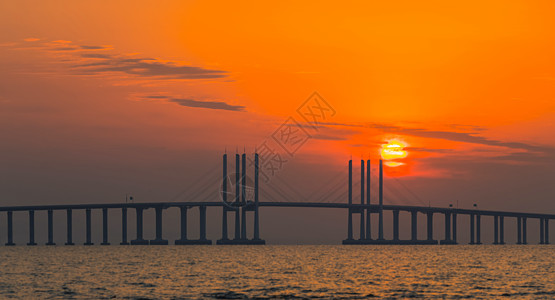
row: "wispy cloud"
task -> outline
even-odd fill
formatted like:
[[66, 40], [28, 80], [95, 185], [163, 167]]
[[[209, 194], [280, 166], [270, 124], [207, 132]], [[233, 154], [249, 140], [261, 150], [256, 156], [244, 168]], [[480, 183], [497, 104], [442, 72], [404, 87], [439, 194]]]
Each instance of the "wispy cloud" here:
[[225, 102], [221, 101], [201, 101], [190, 99], [186, 99], [172, 98], [167, 101], [172, 102], [182, 106], [198, 108], [203, 108], [221, 110], [244, 112], [246, 111], [245, 106], [231, 105]]

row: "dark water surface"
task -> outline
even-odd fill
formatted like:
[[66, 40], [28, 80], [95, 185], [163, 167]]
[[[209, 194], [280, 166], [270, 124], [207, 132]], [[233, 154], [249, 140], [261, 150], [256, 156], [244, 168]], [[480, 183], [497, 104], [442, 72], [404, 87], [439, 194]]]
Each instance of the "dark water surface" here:
[[258, 298], [293, 298], [297, 297], [348, 298], [381, 297], [404, 298], [410, 297], [423, 298], [555, 298], [555, 245], [463, 246], [275, 246], [74, 246], [0, 247], [0, 298], [126, 298], [130, 299], [233, 298], [253, 297]]

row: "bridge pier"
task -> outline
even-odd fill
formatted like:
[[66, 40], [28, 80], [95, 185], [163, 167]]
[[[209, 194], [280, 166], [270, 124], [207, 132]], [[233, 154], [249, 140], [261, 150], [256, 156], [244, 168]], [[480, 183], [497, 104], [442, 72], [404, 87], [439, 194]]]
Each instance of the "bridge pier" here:
[[84, 245], [93, 245], [93, 244], [91, 240], [91, 209], [87, 208], [86, 211], [86, 243], [85, 241]]
[[452, 215], [452, 231], [453, 229], [452, 236], [452, 240], [454, 244], [457, 244], [457, 215], [458, 214], [454, 213]]
[[54, 210], [50, 209], [48, 211], [48, 243], [47, 241], [46, 245], [54, 245], [56, 244], [53, 242], [53, 211]]
[[349, 206], [348, 211], [348, 230], [347, 241], [349, 241], [353, 240], [353, 227], [352, 218], [353, 210], [351, 206], [352, 206], [352, 160], [349, 160], [348, 171], [348, 202]]
[[[363, 241], [364, 240], [366, 239], [365, 232], [365, 219], [364, 214], [365, 216], [365, 210], [362, 208], [360, 211], [360, 227], [359, 234], [360, 232], [359, 240]], [[361, 205], [364, 205], [364, 196], [365, 192], [364, 177], [364, 170], [365, 172], [364, 164], [364, 160], [361, 160], [361, 179], [360, 183], [361, 187]]]
[[13, 241], [13, 212], [11, 211], [7, 211], [7, 243], [4, 244], [7, 246], [14, 246], [15, 244]]
[[[456, 230], [456, 226], [454, 223], [456, 221], [456, 217], [455, 215], [450, 212], [446, 212], [444, 213], [445, 219], [445, 223], [444, 221], [445, 229], [445, 239], [440, 241], [440, 244], [447, 245], [457, 244], [456, 243], [452, 237], [451, 233], [453, 232], [453, 237], [457, 235], [454, 232]], [[451, 225], [451, 222], [452, 214], [453, 216], [453, 225]]]
[[240, 230], [241, 226], [240, 211], [240, 188], [239, 190], [240, 184], [240, 158], [239, 154], [236, 154], [236, 178], [235, 193], [236, 191], [235, 203], [237, 206], [237, 208], [235, 212], [235, 226], [234, 228], [235, 232], [234, 236], [234, 240], [240, 240], [241, 238]]
[[539, 218], [539, 222], [540, 236], [540, 240], [539, 244], [544, 244], [544, 238], [545, 236], [544, 231], [545, 227], [544, 224], [544, 220], [543, 218]]
[[499, 219], [499, 243], [500, 245], [504, 245], [505, 244], [504, 237], [504, 216], [500, 216]]
[[29, 219], [29, 241], [27, 244], [27, 245], [32, 246], [38, 245], [37, 244], [35, 241], [35, 234], [34, 215], [35, 211], [34, 210], [30, 210], [28, 211]]
[[[371, 205], [371, 189], [370, 191], [371, 183], [371, 164], [370, 160], [367, 160], [367, 167], [366, 188], [367, 196], [366, 201], [367, 205]], [[372, 240], [371, 233], [371, 212], [370, 208], [366, 208], [366, 240]]]
[[478, 245], [482, 244], [481, 241], [481, 216], [482, 215], [478, 214], [476, 216], [476, 244]]
[[163, 239], [163, 207], [155, 207], [156, 221], [156, 237], [154, 240], [150, 240], [150, 245], [168, 245], [168, 240]]
[[379, 235], [378, 240], [381, 240], [380, 241], [384, 240], [383, 223], [383, 162], [380, 158], [379, 163], [379, 225], [378, 223]]
[[417, 237], [417, 216], [418, 212], [416, 211], [411, 211], [411, 240], [412, 242], [416, 242], [418, 240]]
[[108, 209], [106, 208], [102, 208], [103, 220], [103, 243], [102, 241], [101, 245], [109, 245], [111, 244], [108, 242]]
[[522, 222], [522, 231], [523, 237], [522, 244], [527, 244], [527, 218], [525, 217], [523, 217]]
[[517, 217], [517, 244], [522, 244], [522, 222], [521, 217]]
[[67, 209], [66, 212], [67, 222], [66, 220], [67, 232], [67, 240], [65, 244], [66, 245], [74, 245], [73, 241], [72, 240], [72, 211], [71, 209]]
[[470, 214], [469, 216], [470, 220], [470, 240], [469, 244], [474, 245], [475, 243], [475, 218], [474, 214]]
[[399, 240], [399, 210], [394, 210], [393, 213], [393, 241], [398, 242]]
[[499, 234], [500, 228], [499, 224], [500, 220], [499, 221], [499, 216], [495, 215], [494, 218], [494, 240], [493, 244], [498, 245], [499, 243]]
[[128, 208], [124, 207], [122, 209], [122, 243], [121, 241], [120, 245], [129, 245], [129, 243], [127, 240], [127, 209]]
[[131, 245], [148, 245], [149, 241], [144, 239], [143, 236], [143, 207], [137, 207], [135, 208], [136, 212], [136, 239], [131, 241]]
[[433, 241], [433, 212], [427, 212], [427, 240], [429, 241]]
[[544, 241], [545, 244], [549, 244], [549, 219], [545, 218], [547, 219], [544, 219], [544, 224], [545, 228], [544, 232], [545, 236]]

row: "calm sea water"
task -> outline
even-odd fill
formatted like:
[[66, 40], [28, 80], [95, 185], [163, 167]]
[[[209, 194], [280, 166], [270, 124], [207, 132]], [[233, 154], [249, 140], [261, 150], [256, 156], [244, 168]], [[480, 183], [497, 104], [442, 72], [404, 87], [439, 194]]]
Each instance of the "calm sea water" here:
[[502, 246], [327, 246], [79, 246], [31, 247], [21, 246], [0, 248], [0, 298], [110, 298], [141, 299], [224, 298], [340, 298], [389, 297], [396, 298], [482, 298], [487, 299], [505, 297], [555, 299], [555, 245]]

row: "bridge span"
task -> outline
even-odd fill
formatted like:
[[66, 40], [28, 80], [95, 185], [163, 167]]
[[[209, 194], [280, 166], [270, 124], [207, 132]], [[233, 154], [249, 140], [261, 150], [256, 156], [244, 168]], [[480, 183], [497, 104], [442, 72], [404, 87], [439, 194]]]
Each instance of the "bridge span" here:
[[[206, 236], [207, 208], [222, 209], [221, 225], [221, 238], [215, 242], [221, 245], [260, 245], [266, 242], [260, 238], [259, 213], [260, 207], [267, 211], [273, 207], [306, 208], [321, 208], [340, 209], [347, 212], [347, 237], [342, 243], [348, 245], [383, 244], [458, 244], [457, 235], [458, 231], [457, 222], [459, 216], [467, 216], [469, 221], [470, 244], [481, 244], [481, 221], [484, 216], [493, 218], [494, 244], [505, 244], [505, 218], [517, 219], [517, 244], [527, 244], [527, 219], [539, 219], [540, 244], [549, 244], [549, 220], [555, 219], [555, 214], [498, 211], [486, 210], [401, 205], [384, 205], [383, 200], [383, 169], [381, 160], [379, 166], [379, 204], [372, 204], [370, 200], [370, 160], [366, 162], [366, 182], [365, 178], [365, 162], [361, 159], [361, 203], [354, 203], [352, 197], [352, 159], [349, 163], [348, 194], [347, 203], [292, 202], [267, 202], [259, 201], [259, 158], [257, 153], [254, 157], [254, 182], [253, 193], [254, 199], [248, 200], [246, 196], [246, 155], [236, 155], [235, 197], [232, 201], [228, 201], [227, 153], [223, 155], [223, 176], [221, 201], [203, 202], [160, 202], [138, 203], [111, 203], [11, 206], [0, 207], [0, 212], [6, 212], [7, 246], [15, 245], [13, 238], [13, 212], [28, 211], [29, 231], [29, 241], [27, 245], [37, 245], [35, 238], [35, 212], [47, 211], [48, 241], [45, 245], [55, 245], [53, 223], [54, 211], [66, 211], [66, 245], [73, 245], [73, 210], [85, 210], [85, 230], [86, 240], [84, 245], [93, 245], [91, 234], [92, 223], [91, 218], [92, 210], [102, 210], [102, 245], [108, 245], [108, 211], [121, 210], [121, 245], [166, 245], [170, 242], [163, 238], [163, 216], [164, 210], [175, 207], [180, 209], [180, 238], [173, 242], [177, 245], [213, 244]], [[148, 240], [143, 237], [143, 211], [154, 208], [156, 235], [155, 239]], [[187, 217], [188, 210], [199, 208], [199, 239], [188, 239]], [[400, 212], [409, 212], [411, 217], [411, 238], [406, 240], [399, 239], [399, 224]], [[442, 240], [435, 240], [433, 230], [434, 214], [444, 215], [444, 234]], [[127, 229], [128, 225], [127, 216], [129, 209], [134, 210], [136, 217], [136, 238], [128, 242]], [[384, 238], [384, 211], [390, 211], [393, 216], [393, 237], [389, 240]], [[425, 215], [427, 230], [426, 239], [418, 239], [417, 228], [419, 214]], [[253, 238], [247, 238], [247, 213], [254, 213], [253, 230]], [[360, 228], [358, 238], [353, 236], [353, 214], [360, 214]], [[234, 235], [231, 239], [228, 234], [228, 212], [235, 215]], [[372, 236], [371, 219], [374, 215], [378, 215], [378, 236]]]

